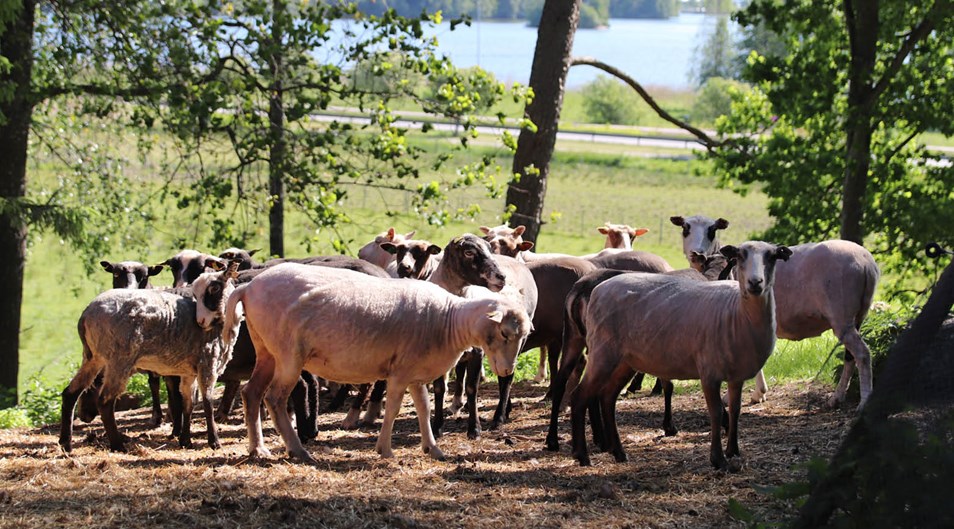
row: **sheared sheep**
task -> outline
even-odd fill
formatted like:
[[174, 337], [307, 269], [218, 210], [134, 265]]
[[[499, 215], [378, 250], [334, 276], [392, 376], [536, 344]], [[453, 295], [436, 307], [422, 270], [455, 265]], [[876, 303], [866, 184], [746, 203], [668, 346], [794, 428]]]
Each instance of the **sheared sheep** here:
[[243, 390], [251, 456], [268, 456], [263, 443], [259, 410], [263, 397], [290, 454], [304, 462], [315, 462], [296, 437], [284, 405], [302, 368], [328, 379], [357, 384], [386, 380], [390, 396], [376, 450], [384, 457], [392, 457], [391, 432], [405, 392], [411, 385], [425, 452], [437, 460], [444, 457], [434, 441], [428, 418], [430, 413], [425, 384], [453, 367], [463, 350], [475, 345], [484, 348], [494, 372], [503, 377], [512, 374], [517, 354], [530, 329], [530, 321], [523, 307], [503, 298], [464, 300], [425, 282], [375, 278], [345, 270], [285, 264], [266, 270], [253, 281], [237, 288], [228, 301], [224, 335], [227, 341], [238, 328], [237, 304], [243, 304], [246, 322], [257, 353], [255, 371]]
[[406, 239], [411, 239], [416, 231], [412, 231], [403, 235], [396, 233], [395, 229], [391, 226], [388, 230], [377, 235], [374, 240], [363, 246], [358, 252], [358, 257], [383, 269], [386, 269], [389, 263], [393, 261], [394, 255], [384, 250], [380, 245], [385, 242], [398, 243], [402, 242]]
[[[604, 282], [593, 290], [584, 319], [587, 331], [588, 367], [572, 400], [572, 434], [574, 455], [582, 465], [590, 464], [583, 427], [587, 408], [598, 399], [607, 444], [617, 461], [626, 461], [616, 424], [615, 409], [617, 397], [636, 371], [646, 372], [666, 380], [700, 379], [710, 416], [710, 462], [718, 469], [730, 468], [726, 456], [739, 456], [738, 428], [742, 383], [760, 370], [775, 346], [775, 300], [773, 291], [776, 261], [790, 259], [792, 252], [786, 247], [757, 241], [722, 248], [722, 252], [737, 262], [738, 282], [704, 282], [667, 275], [635, 273], [619, 275]], [[722, 408], [719, 392], [722, 381], [728, 382], [729, 394], [728, 448], [724, 454], [720, 440]]]

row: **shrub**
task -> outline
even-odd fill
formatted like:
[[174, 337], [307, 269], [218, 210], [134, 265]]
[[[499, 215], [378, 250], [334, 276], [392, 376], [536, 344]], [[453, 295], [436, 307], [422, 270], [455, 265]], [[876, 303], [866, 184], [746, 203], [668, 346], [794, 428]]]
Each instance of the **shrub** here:
[[17, 428], [23, 428], [33, 426], [25, 410], [19, 407], [11, 408], [0, 410], [0, 429]]
[[713, 124], [720, 116], [729, 115], [734, 94], [741, 94], [748, 90], [748, 86], [744, 83], [719, 77], [712, 77], [706, 81], [700, 89], [691, 111], [692, 122], [698, 123]]
[[585, 85], [581, 90], [584, 108], [588, 120], [593, 123], [628, 125], [638, 124], [642, 117], [642, 112], [638, 95], [631, 88], [616, 80], [600, 75], [593, 81]]

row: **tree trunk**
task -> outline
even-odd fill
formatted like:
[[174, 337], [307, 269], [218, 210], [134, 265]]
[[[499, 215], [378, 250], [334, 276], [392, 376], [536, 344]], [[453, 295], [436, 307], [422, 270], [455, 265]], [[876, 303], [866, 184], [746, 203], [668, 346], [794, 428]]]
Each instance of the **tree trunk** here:
[[32, 72], [32, 47], [35, 5], [33, 0], [23, 0], [20, 13], [0, 32], [0, 49], [12, 65], [12, 70], [0, 77], [0, 87], [12, 86], [12, 97], [0, 99], [0, 257], [0, 350], [0, 408], [17, 404], [17, 391], [19, 360], [19, 343], [25, 257], [26, 224], [24, 218], [2, 205], [24, 198], [26, 190], [26, 167], [28, 147], [28, 136], [32, 117], [33, 103], [31, 78]]
[[573, 39], [579, 20], [580, 0], [546, 0], [541, 17], [529, 84], [535, 94], [531, 103], [526, 107], [524, 115], [537, 126], [537, 132], [521, 129], [512, 168], [513, 173], [520, 176], [509, 183], [506, 204], [515, 208], [509, 222], [510, 226], [525, 225], [526, 229], [522, 237], [535, 242], [540, 230], [550, 160], [554, 149], [567, 73], [570, 65]]
[[269, 191], [271, 199], [269, 217], [270, 255], [284, 258], [284, 207], [285, 195], [284, 182], [286, 163], [286, 151], [287, 145], [284, 126], [285, 116], [283, 104], [282, 61], [282, 43], [284, 35], [285, 11], [285, 3], [281, 0], [272, 1], [273, 9], [272, 13], [271, 66], [272, 83], [269, 98], [270, 153], [269, 162]]
[[865, 196], [870, 166], [872, 129], [872, 111], [874, 104], [873, 80], [879, 29], [878, 0], [843, 0], [851, 51], [849, 74], [848, 112], [846, 123], [846, 157], [840, 234], [841, 238], [861, 244], [864, 236], [863, 219], [865, 208]]

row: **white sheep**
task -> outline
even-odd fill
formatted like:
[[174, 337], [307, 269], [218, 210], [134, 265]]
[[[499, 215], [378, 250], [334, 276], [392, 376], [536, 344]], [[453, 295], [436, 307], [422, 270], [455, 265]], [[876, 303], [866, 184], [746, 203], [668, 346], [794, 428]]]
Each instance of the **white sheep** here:
[[[615, 408], [618, 395], [638, 370], [667, 380], [700, 379], [710, 416], [711, 463], [717, 468], [728, 468], [726, 457], [739, 456], [738, 428], [742, 383], [761, 369], [775, 346], [775, 300], [773, 292], [776, 261], [790, 258], [791, 252], [787, 247], [756, 241], [722, 248], [723, 253], [737, 261], [738, 281], [703, 282], [671, 275], [635, 273], [623, 274], [603, 282], [593, 290], [584, 319], [587, 331], [588, 366], [573, 398], [571, 419], [574, 455], [582, 465], [589, 465], [584, 429], [586, 409], [598, 401], [608, 446], [618, 462], [626, 460], [616, 425]], [[721, 443], [722, 406], [719, 394], [722, 381], [728, 382], [729, 400], [728, 448], [724, 454]]]
[[212, 411], [211, 392], [217, 377], [224, 369], [230, 357], [233, 341], [222, 342], [222, 318], [224, 303], [232, 289], [232, 283], [237, 263], [224, 272], [201, 274], [191, 289], [167, 290], [129, 289], [113, 289], [100, 294], [87, 306], [79, 320], [78, 330], [83, 347], [82, 365], [62, 394], [62, 407], [60, 444], [66, 452], [71, 450], [73, 412], [77, 399], [102, 372], [103, 379], [98, 398], [99, 409], [111, 449], [115, 451], [125, 451], [124, 442], [116, 426], [114, 414], [114, 401], [124, 390], [129, 377], [138, 369], [149, 370], [165, 376], [179, 376], [183, 410], [179, 442], [182, 447], [191, 447], [190, 427], [193, 396], [197, 382], [203, 398], [210, 446], [217, 448], [219, 444]]
[[493, 371], [501, 377], [513, 373], [516, 357], [530, 329], [530, 320], [523, 307], [503, 298], [464, 300], [426, 282], [376, 278], [346, 270], [283, 264], [264, 271], [251, 282], [236, 289], [228, 301], [224, 334], [227, 340], [238, 327], [238, 303], [244, 306], [245, 320], [258, 356], [253, 374], [243, 390], [250, 454], [257, 457], [270, 455], [263, 443], [259, 410], [263, 397], [290, 454], [303, 462], [315, 462], [300, 443], [284, 406], [302, 368], [326, 379], [357, 384], [386, 380], [389, 395], [377, 450], [383, 457], [392, 457], [391, 432], [405, 392], [411, 386], [425, 453], [438, 460], [444, 456], [435, 443], [429, 422], [430, 406], [425, 385], [450, 369], [464, 350], [474, 345], [484, 348]]
[[388, 230], [379, 234], [370, 242], [364, 245], [358, 252], [358, 258], [362, 259], [378, 266], [383, 269], [387, 268], [388, 264], [393, 261], [394, 256], [380, 247], [381, 243], [388, 242], [399, 243], [407, 239], [411, 239], [416, 231], [412, 231], [403, 235], [395, 232], [395, 228], [391, 227]]
[[[845, 361], [840, 380], [827, 405], [834, 407], [842, 404], [856, 364], [858, 368], [861, 391], [860, 408], [865, 404], [872, 390], [872, 381], [870, 353], [859, 331], [871, 305], [880, 275], [880, 271], [871, 253], [861, 246], [849, 241], [833, 240], [791, 246], [792, 256], [785, 267], [780, 268], [776, 279], [777, 336], [784, 339], [797, 340], [818, 336], [830, 328], [846, 350]], [[721, 219], [713, 220], [702, 215], [687, 218], [671, 217], [672, 223], [683, 227], [683, 247], [688, 259], [694, 251], [710, 256], [719, 242], [715, 231], [728, 227], [728, 221]], [[762, 401], [767, 388], [761, 370], [756, 378], [756, 388], [753, 392], [752, 402]]]

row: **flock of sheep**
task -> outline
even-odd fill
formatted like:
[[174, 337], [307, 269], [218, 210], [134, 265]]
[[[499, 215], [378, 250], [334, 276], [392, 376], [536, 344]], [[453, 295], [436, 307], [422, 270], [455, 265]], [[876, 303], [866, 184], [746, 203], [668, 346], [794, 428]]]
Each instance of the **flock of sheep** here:
[[[135, 262], [101, 263], [113, 276], [113, 288], [99, 295], [86, 307], [77, 325], [84, 352], [80, 369], [63, 392], [60, 446], [70, 451], [74, 410], [79, 399], [81, 420], [101, 416], [111, 450], [125, 450], [124, 438], [116, 427], [113, 405], [136, 370], [150, 372], [156, 425], [163, 419], [158, 400], [159, 375], [166, 377], [174, 433], [183, 447], [191, 446], [190, 420], [196, 388], [201, 393], [210, 447], [220, 447], [215, 422], [229, 414], [241, 381], [250, 455], [267, 458], [260, 421], [264, 403], [290, 455], [304, 462], [314, 462], [302, 444], [316, 435], [318, 378], [343, 385], [334, 401], [342, 402], [353, 384], [359, 389], [343, 426], [374, 422], [385, 401], [383, 422], [376, 451], [391, 458], [392, 427], [407, 389], [415, 404], [424, 452], [437, 460], [444, 457], [434, 438], [442, 434], [447, 373], [454, 371], [458, 380], [451, 409], [467, 408], [469, 438], [480, 436], [481, 423], [477, 415], [477, 390], [484, 358], [499, 380], [499, 400], [489, 427], [496, 428], [509, 420], [510, 387], [518, 353], [540, 347], [540, 380], [550, 366], [552, 411], [546, 446], [559, 451], [558, 421], [569, 400], [573, 456], [583, 465], [589, 464], [585, 427], [588, 412], [594, 442], [621, 462], [626, 460], [616, 423], [615, 407], [618, 396], [633, 379], [648, 373], [659, 378], [665, 393], [664, 433], [675, 435], [671, 412], [672, 380], [700, 379], [710, 418], [711, 462], [717, 469], [739, 469], [738, 422], [743, 381], [756, 377], [753, 400], [762, 400], [767, 390], [761, 371], [778, 338], [803, 339], [831, 329], [847, 350], [843, 374], [829, 404], [840, 405], [857, 364], [863, 405], [872, 391], [869, 352], [858, 330], [872, 302], [880, 271], [868, 250], [846, 240], [787, 246], [755, 241], [720, 247], [718, 231], [729, 227], [725, 219], [671, 217], [679, 228], [689, 268], [675, 271], [662, 257], [632, 249], [632, 243], [647, 230], [609, 223], [598, 230], [607, 237], [604, 251], [586, 256], [534, 253], [522, 227], [481, 227], [483, 237], [465, 233], [442, 247], [388, 230], [359, 250], [359, 258], [336, 256], [255, 261], [252, 252], [232, 248], [216, 257], [188, 249], [154, 267]], [[175, 278], [173, 288], [150, 288], [148, 279], [169, 265]], [[218, 412], [213, 411], [211, 392], [217, 380], [226, 384]], [[358, 416], [373, 383], [365, 417]], [[727, 424], [727, 448], [721, 443], [722, 424]], [[434, 384], [433, 415], [427, 384]], [[729, 389], [724, 399], [719, 393], [723, 381]]]

